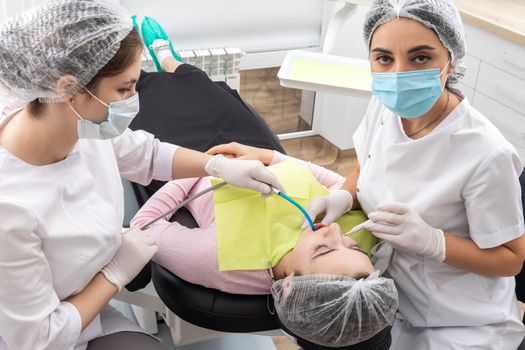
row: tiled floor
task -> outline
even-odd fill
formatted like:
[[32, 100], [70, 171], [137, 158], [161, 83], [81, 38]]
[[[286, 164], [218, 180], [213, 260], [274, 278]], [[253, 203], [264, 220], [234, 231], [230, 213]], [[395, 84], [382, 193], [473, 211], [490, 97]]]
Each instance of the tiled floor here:
[[246, 70], [241, 71], [241, 81], [240, 94], [244, 101], [248, 103], [256, 109], [265, 119], [276, 134], [304, 130], [310, 128], [305, 124], [298, 124], [298, 116], [300, 111], [302, 91], [300, 90], [285, 88], [281, 87], [277, 75], [279, 68], [270, 68], [266, 69]]
[[[274, 133], [278, 134], [290, 132], [307, 130], [311, 127], [300, 117], [302, 92], [301, 90], [286, 88], [280, 86], [277, 76], [278, 68], [267, 68], [241, 71], [241, 82], [240, 93], [241, 97], [258, 111], [268, 124]], [[356, 160], [355, 154], [352, 150], [342, 152], [321, 137], [317, 136], [305, 138], [282, 141], [283, 146], [289, 155], [324, 166], [342, 175], [347, 175], [354, 165]]]
[[285, 336], [274, 336], [276, 337], [272, 337], [273, 342], [277, 350], [296, 350], [300, 348], [292, 341], [287, 337]]

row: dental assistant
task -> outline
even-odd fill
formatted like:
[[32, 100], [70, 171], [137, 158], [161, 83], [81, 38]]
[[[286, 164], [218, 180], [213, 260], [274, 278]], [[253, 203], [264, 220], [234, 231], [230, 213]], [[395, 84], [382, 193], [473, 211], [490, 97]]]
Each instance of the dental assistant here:
[[258, 161], [229, 160], [221, 156], [211, 156], [161, 142], [144, 131], [132, 131], [127, 128], [139, 108], [135, 85], [139, 77], [142, 42], [132, 25], [130, 17], [120, 6], [106, 0], [52, 0], [36, 9], [13, 18], [0, 28], [0, 103], [14, 108], [0, 120], [0, 349], [20, 350], [51, 349], [165, 349], [161, 344], [108, 305], [108, 301], [140, 271], [158, 250], [150, 232], [133, 229], [121, 234], [124, 210], [121, 177], [143, 184], [156, 180], [211, 175], [224, 178], [230, 184], [269, 193], [270, 186], [282, 188], [274, 176]]
[[369, 229], [378, 237], [390, 243], [394, 250], [388, 273], [395, 281], [399, 292], [400, 304], [392, 330], [392, 350], [487, 349], [516, 349], [525, 335], [516, 300], [514, 276], [521, 270], [525, 255], [524, 227], [520, 185], [518, 179], [523, 167], [515, 149], [484, 116], [470, 105], [466, 97], [454, 86], [464, 74], [465, 38], [460, 17], [451, 0], [375, 0], [365, 21], [364, 36], [369, 49], [369, 57], [373, 78], [371, 99], [365, 116], [353, 137], [358, 163], [341, 190], [312, 201], [309, 210], [312, 217], [325, 213], [323, 223], [328, 224], [351, 208], [362, 208], [370, 218]]

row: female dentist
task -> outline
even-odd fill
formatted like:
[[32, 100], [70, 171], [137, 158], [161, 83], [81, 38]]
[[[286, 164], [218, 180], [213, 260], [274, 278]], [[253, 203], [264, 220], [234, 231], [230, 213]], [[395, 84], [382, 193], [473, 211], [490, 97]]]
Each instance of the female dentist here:
[[525, 257], [524, 225], [518, 178], [523, 168], [516, 151], [487, 119], [472, 107], [464, 96], [452, 87], [464, 73], [461, 61], [465, 54], [465, 39], [461, 20], [452, 0], [375, 0], [365, 21], [364, 36], [369, 48], [369, 57], [373, 76], [372, 97], [366, 115], [353, 136], [359, 165], [347, 178], [344, 189], [312, 201], [309, 210], [313, 217], [325, 212], [323, 223], [328, 224], [351, 208], [361, 207], [370, 217], [369, 229], [378, 237], [390, 243], [394, 251], [388, 272], [394, 279], [399, 292], [400, 304], [392, 332], [392, 349], [436, 349], [516, 349], [525, 334], [519, 315], [512, 277], [520, 271]]
[[135, 86], [140, 74], [141, 41], [126, 11], [108, 0], [52, 0], [34, 10], [13, 18], [0, 29], [0, 103], [16, 108], [0, 120], [0, 349], [163, 349], [158, 341], [142, 333], [140, 329], [106, 303], [137, 274], [158, 250], [149, 231], [131, 230], [121, 235], [123, 216], [123, 191], [119, 176], [145, 184], [153, 179], [168, 180], [173, 178], [203, 176], [207, 172], [237, 186], [270, 193], [270, 186], [281, 187], [277, 180], [260, 162], [231, 160], [218, 156], [212, 156], [160, 142], [144, 131], [131, 132], [127, 127], [140, 108]]

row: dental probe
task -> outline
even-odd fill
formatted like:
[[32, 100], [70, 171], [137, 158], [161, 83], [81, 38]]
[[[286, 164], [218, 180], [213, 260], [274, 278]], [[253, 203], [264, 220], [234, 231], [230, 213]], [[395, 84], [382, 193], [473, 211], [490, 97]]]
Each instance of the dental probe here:
[[364, 222], [360, 224], [359, 224], [354, 227], [349, 231], [344, 234], [344, 235], [348, 235], [359, 231], [365, 229], [370, 229], [370, 228], [372, 224], [371, 220], [368, 220]]

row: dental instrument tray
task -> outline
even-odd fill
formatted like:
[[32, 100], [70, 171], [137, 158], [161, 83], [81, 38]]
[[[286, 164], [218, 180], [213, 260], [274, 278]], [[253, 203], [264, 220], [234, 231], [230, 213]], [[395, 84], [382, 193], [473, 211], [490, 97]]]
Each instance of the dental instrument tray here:
[[280, 80], [282, 86], [286, 87], [347, 95], [364, 94], [370, 94], [372, 77], [371, 79], [370, 66], [368, 60], [319, 53], [306, 51], [290, 51], [287, 54], [277, 75]]

